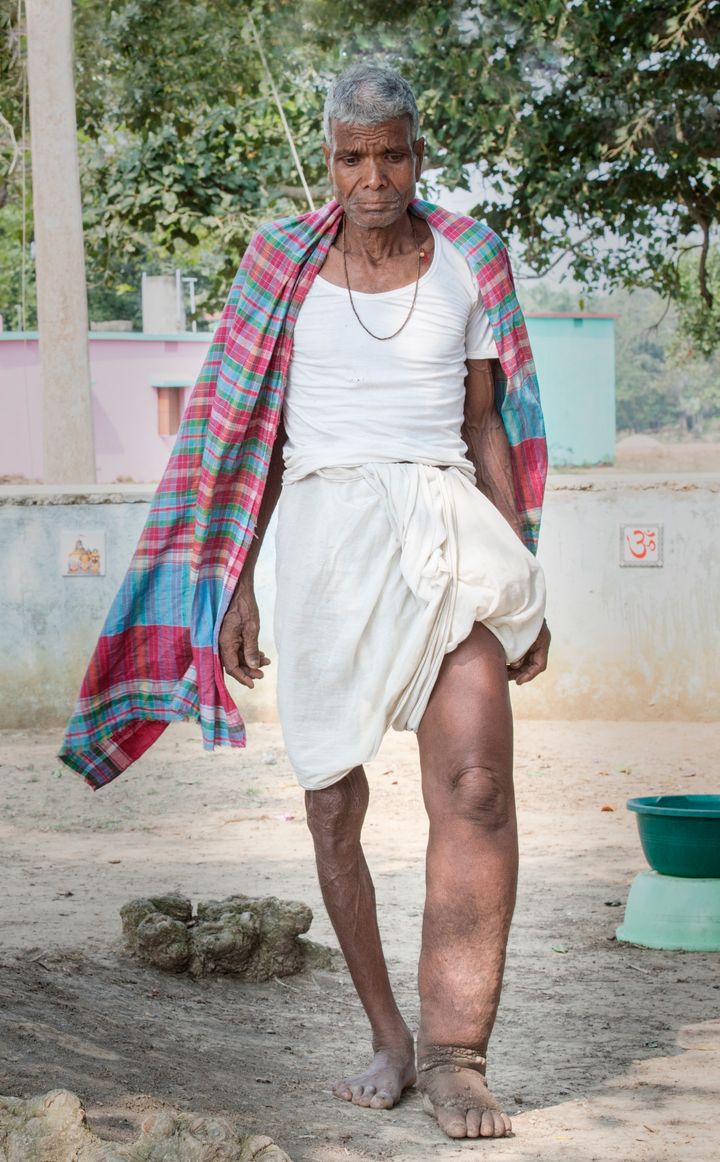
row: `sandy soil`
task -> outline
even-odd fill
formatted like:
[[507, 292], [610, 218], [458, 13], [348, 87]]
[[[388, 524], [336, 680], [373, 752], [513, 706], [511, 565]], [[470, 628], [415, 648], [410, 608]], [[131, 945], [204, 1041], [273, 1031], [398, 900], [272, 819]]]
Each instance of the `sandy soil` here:
[[720, 443], [712, 440], [687, 440], [674, 442], [666, 438], [660, 439], [648, 434], [639, 433], [625, 436], [617, 441], [615, 449], [615, 461], [613, 466], [601, 466], [588, 470], [601, 472], [609, 470], [646, 473], [660, 472], [665, 474], [695, 472], [720, 472]]
[[[251, 723], [246, 751], [203, 753], [194, 726], [176, 726], [129, 772], [96, 794], [54, 759], [58, 731], [4, 732], [0, 737], [2, 804], [0, 839], [4, 858], [0, 992], [0, 1093], [26, 1096], [65, 1086], [82, 1097], [93, 1130], [108, 1139], [131, 1140], [145, 1112], [162, 1104], [228, 1117], [249, 1131], [269, 1133], [296, 1162], [332, 1162], [337, 1159], [454, 1159], [476, 1150], [510, 1162], [631, 1159], [635, 1162], [710, 1162], [718, 1157], [717, 1094], [720, 1081], [720, 956], [649, 951], [613, 939], [631, 879], [645, 865], [625, 799], [640, 792], [720, 791], [720, 741], [714, 725], [522, 721], [517, 724], [517, 778], [522, 850], [521, 881], [502, 1004], [490, 1052], [490, 1081], [513, 1118], [514, 1136], [503, 1141], [457, 1144], [445, 1140], [412, 1091], [394, 1112], [360, 1111], [333, 1098], [328, 1087], [337, 1076], [364, 1063], [369, 1053], [365, 1024], [343, 967], [258, 986], [223, 977], [195, 982], [141, 966], [122, 953], [119, 906], [135, 896], [176, 889], [198, 900], [239, 892], [307, 900], [317, 914], [310, 936], [334, 943], [319, 897], [302, 805], [275, 724]], [[367, 768], [374, 793], [365, 839], [376, 882], [389, 963], [402, 1007], [412, 1023], [417, 1017], [415, 990], [426, 825], [419, 796], [414, 735], [390, 732], [376, 761]]]

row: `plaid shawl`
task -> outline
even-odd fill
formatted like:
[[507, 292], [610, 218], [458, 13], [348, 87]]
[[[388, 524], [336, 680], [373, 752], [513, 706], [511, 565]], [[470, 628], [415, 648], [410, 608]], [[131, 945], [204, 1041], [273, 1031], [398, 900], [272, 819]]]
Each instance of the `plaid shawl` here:
[[[256, 231], [242, 260], [207, 355], [185, 411], [177, 438], [125, 577], [111, 607], [86, 672], [58, 757], [95, 790], [111, 782], [150, 747], [172, 720], [199, 720], [204, 748], [246, 745], [245, 725], [227, 689], [218, 650], [218, 633], [252, 540], [282, 407], [294, 324], [305, 295], [322, 266], [342, 220], [342, 207], [334, 200], [317, 210], [272, 222]], [[509, 441], [517, 509], [526, 546], [536, 553], [547, 464], [547, 455], [538, 384], [527, 333], [504, 242], [485, 224], [416, 199], [410, 209], [458, 246], [476, 277], [500, 355], [495, 397]]]

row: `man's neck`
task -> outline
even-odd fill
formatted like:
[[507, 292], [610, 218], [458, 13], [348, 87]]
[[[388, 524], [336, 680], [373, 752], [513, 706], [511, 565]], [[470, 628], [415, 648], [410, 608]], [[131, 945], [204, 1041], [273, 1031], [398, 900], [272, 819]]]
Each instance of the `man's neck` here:
[[353, 224], [345, 215], [343, 223], [342, 243], [348, 256], [365, 261], [372, 266], [382, 265], [387, 259], [415, 251], [416, 245], [408, 213], [406, 212], [396, 221], [387, 227], [364, 228]]

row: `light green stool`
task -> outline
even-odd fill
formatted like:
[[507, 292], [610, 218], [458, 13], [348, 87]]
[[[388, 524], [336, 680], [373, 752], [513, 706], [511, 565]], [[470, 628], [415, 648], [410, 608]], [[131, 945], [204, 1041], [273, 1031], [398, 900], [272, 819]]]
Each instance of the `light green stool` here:
[[616, 929], [616, 938], [621, 941], [656, 949], [713, 952], [720, 952], [720, 878], [695, 878], [664, 875], [652, 870], [646, 870], [639, 873], [632, 882], [625, 910], [624, 923]]

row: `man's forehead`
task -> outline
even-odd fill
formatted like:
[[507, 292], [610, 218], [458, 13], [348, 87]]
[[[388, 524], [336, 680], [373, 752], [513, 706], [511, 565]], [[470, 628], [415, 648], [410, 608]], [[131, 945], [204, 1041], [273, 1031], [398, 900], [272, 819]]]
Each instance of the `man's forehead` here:
[[332, 120], [333, 143], [336, 149], [362, 149], [390, 143], [405, 147], [411, 146], [410, 119], [406, 115], [369, 125], [348, 123]]

